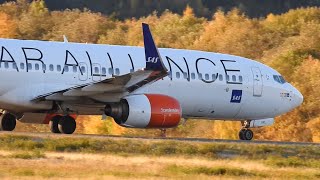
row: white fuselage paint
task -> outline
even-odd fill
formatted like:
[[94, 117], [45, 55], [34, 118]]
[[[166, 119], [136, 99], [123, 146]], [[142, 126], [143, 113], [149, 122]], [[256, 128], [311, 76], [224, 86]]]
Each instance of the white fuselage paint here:
[[[164, 49], [160, 48], [159, 51], [164, 63], [171, 75], [138, 89], [130, 94], [164, 94], [175, 98], [181, 103], [183, 117], [218, 119], [256, 119], [271, 118], [289, 111], [302, 103], [302, 95], [289, 83], [280, 84], [273, 79], [273, 75], [280, 75], [275, 70], [258, 62], [237, 56], [200, 51], [173, 49]], [[36, 41], [0, 39], [1, 48], [0, 87], [0, 108], [15, 112], [35, 112], [49, 110], [53, 104], [49, 102], [36, 103], [29, 101], [41, 95], [46, 94], [64, 89], [107, 79], [115, 75], [123, 75], [144, 68], [146, 63], [144, 48], [140, 47], [105, 45]], [[94, 108], [98, 105], [82, 108], [78, 105], [70, 104], [75, 107], [79, 114], [102, 114], [101, 108]], [[102, 105], [108, 102], [108, 98], [100, 98], [104, 95], [92, 96], [96, 101], [100, 101]], [[85, 66], [85, 72], [80, 73], [79, 66]], [[63, 70], [65, 65], [70, 65], [68, 71]], [[72, 67], [72, 63], [80, 65]], [[287, 92], [289, 97], [282, 95]], [[148, 61], [157, 61], [155, 58]], [[104, 97], [110, 97], [109, 93]]]

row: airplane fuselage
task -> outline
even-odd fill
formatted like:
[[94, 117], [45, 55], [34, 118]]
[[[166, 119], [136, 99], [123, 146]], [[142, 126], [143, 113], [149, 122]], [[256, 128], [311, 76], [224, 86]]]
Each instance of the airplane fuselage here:
[[[298, 104], [300, 93], [288, 83], [280, 83], [274, 80], [274, 75], [281, 75], [271, 68], [258, 62], [236, 56], [207, 52], [164, 48], [159, 50], [165, 65], [169, 71], [169, 75], [153, 83], [125, 95], [138, 94], [163, 94], [176, 98], [181, 104], [183, 117], [218, 119], [260, 119], [274, 117], [290, 110]], [[145, 60], [144, 49], [140, 47], [105, 45], [20, 40], [9, 40], [1, 39], [0, 74], [0, 108], [10, 110], [14, 112], [43, 112], [52, 108], [52, 102], [36, 102], [30, 101], [42, 94], [49, 94], [60, 89], [71, 88], [130, 73], [145, 67]], [[102, 111], [96, 105], [84, 106], [71, 101], [70, 105], [80, 114], [101, 115]], [[100, 94], [91, 94], [90, 98], [94, 101], [101, 103], [101, 106], [118, 98], [119, 94]], [[157, 59], [149, 59], [149, 61], [157, 61]], [[65, 94], [65, 99], [69, 96]]]

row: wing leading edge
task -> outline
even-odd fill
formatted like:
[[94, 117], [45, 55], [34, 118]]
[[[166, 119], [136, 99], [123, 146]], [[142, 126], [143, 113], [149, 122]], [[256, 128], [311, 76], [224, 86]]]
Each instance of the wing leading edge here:
[[49, 92], [43, 95], [41, 95], [32, 100], [34, 101], [49, 100], [55, 100], [62, 101], [65, 99], [66, 101], [71, 100], [77, 99], [77, 97], [91, 97], [89, 96], [105, 93], [121, 93], [126, 94], [134, 91], [145, 85], [152, 83], [168, 75], [168, 71], [164, 65], [161, 57], [157, 48], [155, 44], [148, 24], [143, 23], [142, 26], [143, 32], [145, 53], [146, 67], [137, 71], [119, 76], [114, 76], [111, 78], [100, 81], [78, 86], [76, 87], [72, 87], [53, 92]]

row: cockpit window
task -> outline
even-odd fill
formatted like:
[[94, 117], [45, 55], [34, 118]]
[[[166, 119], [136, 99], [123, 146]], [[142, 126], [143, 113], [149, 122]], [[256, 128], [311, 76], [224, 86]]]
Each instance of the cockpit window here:
[[282, 84], [286, 83], [285, 79], [281, 76], [279, 76], [279, 78], [282, 83]]
[[281, 76], [279, 75], [273, 75], [274, 80], [279, 83], [282, 84], [286, 83], [285, 79]]

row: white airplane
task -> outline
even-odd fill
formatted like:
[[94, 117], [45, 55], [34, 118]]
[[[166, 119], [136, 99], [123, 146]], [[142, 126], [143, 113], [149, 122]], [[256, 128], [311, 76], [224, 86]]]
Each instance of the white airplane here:
[[96, 115], [111, 116], [119, 125], [132, 128], [154, 128], [163, 129], [176, 127], [182, 118], [220, 119], [225, 120], [241, 121], [243, 125], [238, 137], [242, 140], [249, 140], [253, 139], [253, 133], [249, 128], [265, 126], [273, 124], [274, 117], [287, 112], [300, 105], [303, 100], [302, 94], [290, 84], [286, 82], [278, 72], [271, 68], [258, 62], [241, 57], [231, 55], [190, 50], [162, 48], [156, 49], [148, 24], [143, 24], [144, 48], [140, 47], [69, 43], [65, 37], [65, 42], [52, 42], [28, 40], [1, 39], [0, 76], [0, 106], [2, 113], [0, 120], [0, 128], [4, 131], [11, 131], [15, 129], [16, 120], [27, 123], [35, 123], [50, 124], [52, 133], [59, 133], [72, 134], [76, 128], [76, 115]]

